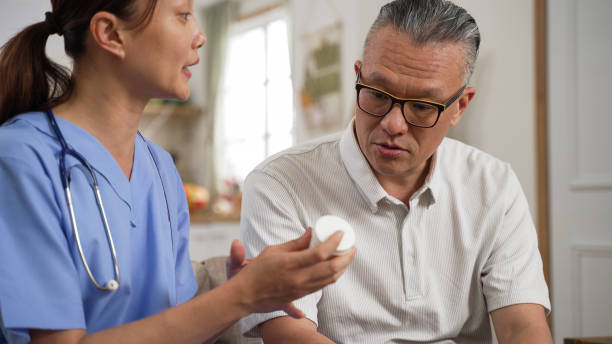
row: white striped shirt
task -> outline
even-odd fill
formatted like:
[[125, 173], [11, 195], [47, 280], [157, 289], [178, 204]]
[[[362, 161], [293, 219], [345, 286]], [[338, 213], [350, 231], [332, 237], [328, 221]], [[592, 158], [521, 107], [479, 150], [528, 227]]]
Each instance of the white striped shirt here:
[[[522, 189], [510, 166], [483, 152], [446, 137], [434, 155], [432, 167], [423, 187], [412, 196], [408, 206], [388, 194], [378, 182], [357, 144], [351, 123], [343, 134], [287, 150], [264, 161], [247, 177], [244, 187], [241, 229], [248, 256], [255, 256], [268, 246], [297, 238], [322, 215], [333, 214], [345, 219], [355, 228], [357, 252], [355, 259], [338, 282], [297, 301], [296, 305], [318, 326], [318, 331], [337, 343], [399, 343], [414, 342], [479, 343], [492, 341], [488, 312], [516, 303], [536, 303], [550, 309], [548, 290], [544, 280], [536, 233]], [[257, 324], [286, 313], [275, 312], [248, 316], [242, 320], [243, 331], [257, 336]]]

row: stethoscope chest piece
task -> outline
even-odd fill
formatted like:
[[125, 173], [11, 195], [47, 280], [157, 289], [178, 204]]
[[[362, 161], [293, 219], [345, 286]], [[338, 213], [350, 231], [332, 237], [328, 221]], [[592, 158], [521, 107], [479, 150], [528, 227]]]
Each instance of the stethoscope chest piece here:
[[118, 289], [119, 288], [119, 284], [116, 280], [112, 279], [113, 280], [108, 281], [106, 285], [105, 284], [105, 289], [110, 291], [114, 291]]

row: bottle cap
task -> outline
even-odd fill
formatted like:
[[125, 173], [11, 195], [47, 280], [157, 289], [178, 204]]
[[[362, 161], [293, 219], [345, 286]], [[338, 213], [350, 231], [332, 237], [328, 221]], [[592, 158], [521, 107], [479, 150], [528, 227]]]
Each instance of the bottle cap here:
[[355, 234], [353, 228], [348, 222], [341, 218], [333, 215], [325, 215], [318, 219], [312, 231], [312, 238], [310, 243], [310, 247], [314, 247], [317, 246], [326, 240], [337, 231], [340, 230], [344, 232], [342, 239], [335, 252], [334, 255], [340, 255], [347, 254], [354, 245], [355, 243]]

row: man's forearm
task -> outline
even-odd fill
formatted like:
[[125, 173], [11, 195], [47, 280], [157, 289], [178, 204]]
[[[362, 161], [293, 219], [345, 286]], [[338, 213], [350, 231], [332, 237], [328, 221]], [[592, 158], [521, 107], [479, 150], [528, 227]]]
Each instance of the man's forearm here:
[[505, 337], [498, 336], [498, 342], [501, 344], [531, 344], [529, 343], [538, 344], [552, 344], [553, 342], [551, 336], [550, 331], [547, 326], [543, 326], [538, 324], [526, 327], [512, 333], [508, 333]]
[[278, 344], [282, 343], [303, 344], [329, 344], [334, 342], [323, 335], [317, 332], [315, 323], [305, 318], [303, 319], [296, 319], [286, 316], [272, 319], [260, 325], [260, 329], [263, 339], [266, 344]]
[[292, 331], [289, 333], [279, 333], [272, 335], [262, 336], [264, 343], [269, 344], [279, 344], [283, 343], [302, 344], [333, 344], [333, 342], [326, 337], [319, 333], [315, 331]]
[[492, 321], [495, 329], [498, 341], [501, 344], [525, 343], [552, 344], [552, 338], [545, 315], [545, 310], [541, 305], [529, 303], [525, 303], [507, 306], [493, 311], [491, 314]]

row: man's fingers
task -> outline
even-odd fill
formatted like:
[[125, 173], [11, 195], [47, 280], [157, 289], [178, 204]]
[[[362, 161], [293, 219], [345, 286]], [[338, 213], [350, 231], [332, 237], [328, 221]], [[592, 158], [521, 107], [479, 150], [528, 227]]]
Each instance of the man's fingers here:
[[308, 227], [303, 235], [298, 238], [279, 245], [274, 246], [274, 248], [279, 250], [289, 252], [305, 250], [309, 246], [312, 234], [312, 228]]

